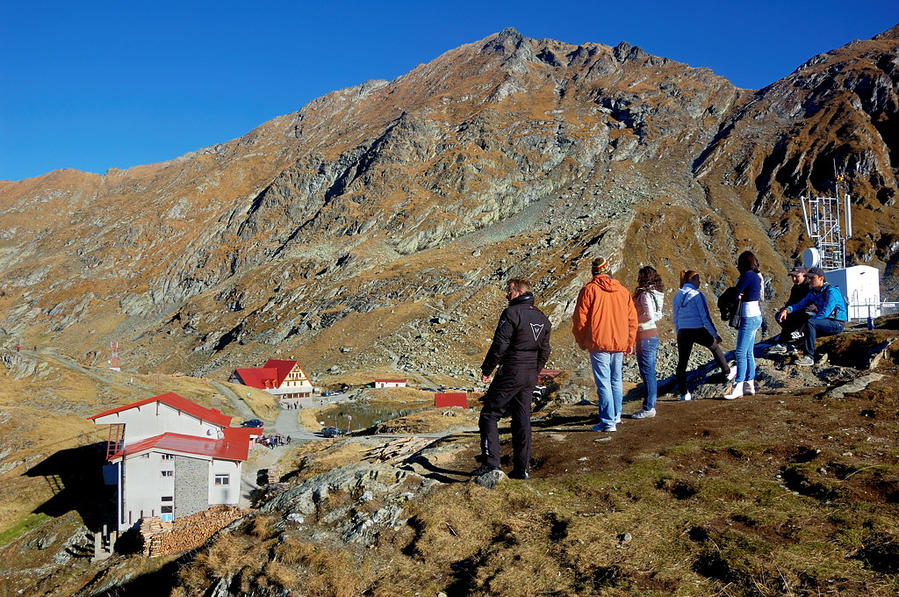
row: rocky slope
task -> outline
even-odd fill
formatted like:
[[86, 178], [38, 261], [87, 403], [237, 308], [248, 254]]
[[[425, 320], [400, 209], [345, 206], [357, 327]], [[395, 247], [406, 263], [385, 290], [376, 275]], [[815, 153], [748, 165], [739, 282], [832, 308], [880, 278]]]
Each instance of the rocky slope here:
[[718, 291], [735, 276], [734, 255], [748, 246], [757, 251], [778, 295], [785, 294], [785, 268], [806, 245], [798, 225], [800, 193], [830, 191], [836, 169], [846, 171], [855, 202], [856, 236], [850, 247], [854, 260], [885, 268], [891, 285], [899, 243], [895, 216], [899, 29], [894, 28], [871, 40], [854, 42], [809, 61], [790, 76], [759, 91], [739, 89], [714, 73], [651, 55], [624, 42], [615, 47], [529, 39], [510, 29], [448, 52], [392, 81], [372, 81], [328, 94], [237, 139], [163, 163], [96, 175], [64, 170], [18, 182], [0, 182], [0, 275], [2, 279], [0, 341], [53, 347], [85, 363], [106, 360], [110, 340], [120, 340], [124, 367], [222, 376], [238, 365], [255, 365], [274, 355], [294, 355], [320, 381], [348, 372], [398, 372], [411, 377], [473, 377], [502, 304], [501, 281], [516, 274], [535, 280], [540, 301], [558, 329], [552, 364], [568, 369], [582, 363], [567, 334], [567, 319], [593, 256], [606, 254], [629, 286], [641, 264], [653, 263], [671, 288], [680, 268], [702, 269]]

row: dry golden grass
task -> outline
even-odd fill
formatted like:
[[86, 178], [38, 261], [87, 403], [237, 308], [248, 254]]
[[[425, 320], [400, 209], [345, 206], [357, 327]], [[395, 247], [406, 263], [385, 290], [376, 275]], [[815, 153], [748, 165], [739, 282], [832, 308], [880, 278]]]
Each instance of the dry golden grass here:
[[281, 409], [273, 395], [259, 389], [239, 384], [233, 384], [226, 382], [221, 382], [245, 402], [254, 413], [258, 417], [265, 420], [272, 420], [276, 418]]
[[336, 467], [360, 461], [364, 455], [368, 452], [369, 448], [360, 442], [349, 442], [339, 439], [306, 443], [291, 454], [293, 465], [298, 474], [296, 480], [301, 481]]
[[306, 541], [294, 535], [288, 535], [275, 549], [275, 559], [285, 565], [300, 570], [301, 583], [296, 588], [309, 594], [338, 597], [348, 597], [359, 594], [366, 584], [371, 581], [372, 569], [367, 563], [356, 556], [349, 550], [330, 547]]
[[305, 409], [299, 410], [298, 413], [299, 422], [301, 427], [308, 431], [317, 431], [320, 427], [318, 413], [326, 407], [319, 407], [321, 408]]

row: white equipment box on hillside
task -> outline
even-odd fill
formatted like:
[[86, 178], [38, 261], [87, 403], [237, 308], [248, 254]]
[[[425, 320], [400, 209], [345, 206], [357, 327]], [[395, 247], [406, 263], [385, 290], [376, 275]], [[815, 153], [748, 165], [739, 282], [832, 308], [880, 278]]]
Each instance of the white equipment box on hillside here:
[[863, 320], [869, 317], [879, 317], [881, 313], [881, 306], [879, 270], [870, 266], [858, 265], [826, 272], [826, 281], [832, 285], [838, 287], [847, 303], [849, 320]]

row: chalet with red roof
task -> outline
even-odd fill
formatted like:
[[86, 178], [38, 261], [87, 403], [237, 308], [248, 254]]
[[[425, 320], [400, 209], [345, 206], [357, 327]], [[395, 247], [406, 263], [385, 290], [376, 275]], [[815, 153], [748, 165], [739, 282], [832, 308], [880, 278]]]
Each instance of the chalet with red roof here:
[[311, 397], [313, 392], [313, 386], [308, 376], [296, 360], [281, 360], [269, 359], [262, 368], [255, 368], [235, 369], [228, 382], [241, 384], [264, 390], [274, 395], [282, 407], [287, 408], [294, 405], [300, 398]]
[[230, 426], [231, 417], [215, 409], [208, 409], [174, 393], [168, 393], [103, 412], [88, 418], [99, 424], [109, 425], [109, 440], [107, 444], [107, 460], [114, 469], [117, 487], [117, 510], [118, 530], [125, 531], [146, 516], [159, 516], [165, 521], [203, 511], [211, 506], [220, 504], [237, 505], [239, 501], [242, 463], [247, 460], [252, 437], [263, 434], [262, 428], [236, 428]]

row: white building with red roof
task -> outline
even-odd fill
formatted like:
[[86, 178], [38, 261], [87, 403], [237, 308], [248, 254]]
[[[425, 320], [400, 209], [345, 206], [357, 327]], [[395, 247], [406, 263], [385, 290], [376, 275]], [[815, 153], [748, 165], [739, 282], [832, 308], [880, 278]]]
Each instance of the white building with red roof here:
[[107, 446], [107, 459], [115, 468], [117, 484], [117, 510], [118, 530], [125, 531], [145, 516], [160, 516], [164, 520], [171, 520], [206, 510], [210, 506], [222, 504], [237, 505], [239, 501], [242, 464], [247, 459], [252, 438], [263, 433], [262, 428], [236, 428], [230, 426], [231, 417], [215, 409], [207, 409], [172, 392], [99, 413], [88, 418], [99, 424], [109, 425], [109, 440]]
[[375, 379], [374, 382], [374, 387], [377, 388], [404, 387], [407, 385], [405, 379]]
[[286, 408], [294, 405], [300, 398], [311, 397], [314, 389], [310, 379], [297, 361], [269, 359], [262, 368], [252, 368], [236, 369], [228, 380], [232, 383], [237, 383], [264, 390], [274, 395], [282, 406]]

